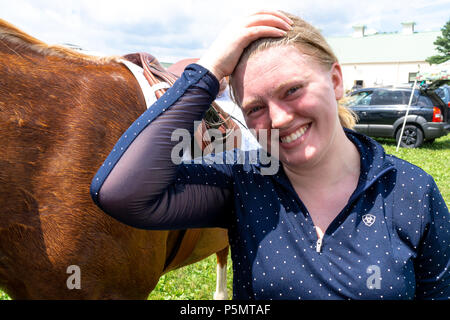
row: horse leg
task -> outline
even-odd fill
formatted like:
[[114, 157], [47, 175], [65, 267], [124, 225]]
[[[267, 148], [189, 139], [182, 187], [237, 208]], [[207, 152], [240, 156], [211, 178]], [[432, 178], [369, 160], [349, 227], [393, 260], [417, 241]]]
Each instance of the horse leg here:
[[229, 246], [220, 251], [216, 253], [217, 259], [217, 267], [216, 286], [216, 290], [214, 294], [214, 300], [228, 300], [227, 285], [227, 261]]

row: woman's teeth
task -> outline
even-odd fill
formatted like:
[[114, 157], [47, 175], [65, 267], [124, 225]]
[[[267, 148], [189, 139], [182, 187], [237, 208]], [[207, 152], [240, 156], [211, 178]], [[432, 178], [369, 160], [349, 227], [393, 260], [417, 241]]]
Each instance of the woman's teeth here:
[[284, 143], [290, 143], [300, 138], [306, 132], [309, 127], [309, 125], [308, 125], [301, 127], [301, 128], [289, 135], [285, 137], [280, 138], [281, 142]]

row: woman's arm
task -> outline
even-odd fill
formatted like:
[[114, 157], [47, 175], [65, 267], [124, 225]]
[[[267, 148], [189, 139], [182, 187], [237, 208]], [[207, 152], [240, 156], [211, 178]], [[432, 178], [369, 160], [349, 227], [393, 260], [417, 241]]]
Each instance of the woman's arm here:
[[[121, 222], [135, 227], [147, 229], [174, 229], [192, 227], [201, 227], [224, 226], [231, 210], [228, 199], [231, 193], [230, 188], [224, 173], [219, 171], [222, 176], [221, 184], [216, 186], [208, 185], [208, 174], [213, 177], [214, 166], [184, 165], [183, 170], [171, 160], [172, 149], [179, 142], [170, 140], [174, 129], [184, 129], [193, 134], [194, 121], [200, 120], [218, 92], [219, 84], [216, 78], [204, 68], [198, 65], [189, 65], [181, 77], [156, 103], [134, 122], [132, 126], [121, 137], [93, 180], [91, 187], [91, 193], [94, 200], [104, 211]], [[204, 184], [190, 183], [188, 177], [195, 174], [204, 176]]]
[[[278, 37], [284, 35], [292, 22], [281, 12], [262, 11], [231, 24], [221, 35], [197, 64], [188, 66], [178, 81], [124, 133], [91, 183], [91, 194], [95, 203], [112, 216], [125, 223], [136, 227], [165, 229], [182, 227], [207, 226], [224, 223], [226, 210], [230, 209], [231, 180], [229, 171], [211, 166], [194, 166], [189, 170], [180, 170], [170, 159], [171, 151], [177, 143], [170, 140], [173, 130], [177, 128], [189, 130], [193, 135], [193, 122], [200, 119], [218, 93], [219, 81], [233, 71], [245, 47], [253, 41], [261, 37]], [[203, 184], [189, 184], [189, 178], [193, 173], [200, 178], [203, 174]], [[218, 175], [222, 176], [221, 183], [212, 186], [207, 182]], [[177, 177], [186, 183], [177, 183]]]
[[426, 191], [419, 207], [422, 212], [422, 219], [421, 242], [418, 248], [418, 255], [415, 263], [416, 279], [416, 299], [450, 300], [450, 218], [449, 211], [443, 198], [433, 178], [429, 176]]

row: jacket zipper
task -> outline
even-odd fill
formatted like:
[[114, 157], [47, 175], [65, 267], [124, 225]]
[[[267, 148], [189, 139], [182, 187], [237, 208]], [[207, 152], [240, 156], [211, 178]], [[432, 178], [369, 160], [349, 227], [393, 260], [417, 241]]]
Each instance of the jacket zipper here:
[[[355, 195], [353, 195], [346, 206], [343, 210], [343, 211], [347, 209], [347, 205], [348, 207], [359, 195], [370, 187], [376, 181], [383, 175], [387, 172], [394, 168], [392, 167], [388, 167], [381, 171], [369, 184], [370, 185], [365, 186], [365, 188]], [[323, 237], [325, 234], [322, 237], [318, 238], [316, 242], [316, 251], [317, 253], [321, 253], [323, 242]]]
[[316, 252], [319, 253], [321, 252], [322, 244], [322, 238], [318, 238], [317, 242], [316, 243]]

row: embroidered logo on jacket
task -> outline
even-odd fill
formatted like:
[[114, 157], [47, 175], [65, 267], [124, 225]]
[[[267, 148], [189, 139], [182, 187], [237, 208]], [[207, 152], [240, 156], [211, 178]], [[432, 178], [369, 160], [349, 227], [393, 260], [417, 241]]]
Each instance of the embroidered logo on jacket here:
[[363, 221], [365, 225], [369, 227], [373, 225], [376, 219], [376, 216], [375, 216], [371, 214], [367, 214], [362, 216], [362, 221]]

